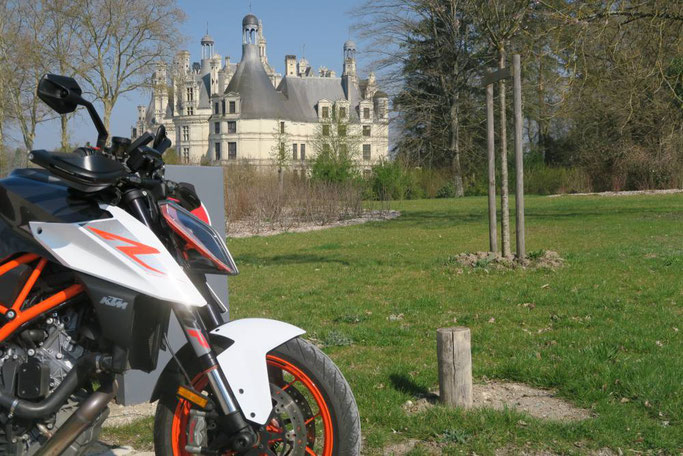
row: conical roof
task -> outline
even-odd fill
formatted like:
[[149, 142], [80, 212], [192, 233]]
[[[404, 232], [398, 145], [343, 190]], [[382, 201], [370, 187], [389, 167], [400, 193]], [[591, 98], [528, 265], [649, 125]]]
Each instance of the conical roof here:
[[246, 43], [243, 47], [243, 58], [224, 93], [239, 93], [241, 98], [241, 118], [248, 119], [256, 119], [260, 118], [273, 119], [287, 118], [287, 112], [284, 95], [275, 89], [268, 76], [259, 57], [258, 46]]

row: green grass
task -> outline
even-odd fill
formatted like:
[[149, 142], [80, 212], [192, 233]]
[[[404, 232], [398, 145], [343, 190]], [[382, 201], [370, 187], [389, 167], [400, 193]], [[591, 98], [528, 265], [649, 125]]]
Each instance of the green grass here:
[[[683, 336], [675, 328], [683, 331], [683, 195], [630, 197], [528, 197], [527, 202], [527, 249], [532, 252], [544, 249], [558, 251], [569, 263], [559, 271], [489, 271], [484, 267], [461, 273], [446, 260], [461, 252], [487, 250], [486, 198], [410, 201], [395, 205], [404, 215], [392, 221], [299, 234], [229, 240], [229, 246], [240, 267], [241, 275], [230, 280], [232, 317], [261, 316], [285, 320], [305, 328], [309, 336], [321, 342], [349, 380], [359, 404], [368, 453], [379, 453], [384, 445], [411, 438], [445, 444], [444, 453], [472, 452], [489, 455], [498, 447], [527, 445], [571, 453], [593, 448], [680, 451], [683, 447]], [[481, 411], [465, 412], [438, 407], [417, 415], [406, 415], [400, 405], [438, 385], [435, 330], [454, 324], [472, 329], [474, 376], [512, 380], [554, 389], [575, 405], [592, 409], [597, 417], [581, 423], [565, 424], [537, 420], [512, 412]], [[533, 310], [521, 305], [534, 302]], [[403, 314], [402, 319], [388, 317]]]
[[[683, 195], [606, 198], [602, 197], [527, 198], [527, 250], [556, 250], [568, 261], [560, 271], [536, 270], [492, 271], [483, 266], [463, 273], [447, 261], [454, 254], [488, 249], [486, 198], [410, 201], [394, 205], [404, 214], [397, 220], [298, 234], [228, 241], [242, 274], [230, 280], [232, 317], [266, 317], [284, 320], [305, 328], [341, 368], [354, 390], [361, 412], [366, 454], [381, 454], [383, 446], [411, 439], [425, 441], [410, 454], [425, 454], [430, 445], [440, 444], [444, 454], [492, 454], [496, 448], [524, 446], [549, 449], [565, 454], [588, 452], [591, 448], [658, 450], [670, 454], [683, 450]], [[458, 324], [472, 328], [473, 371], [476, 382], [484, 377], [520, 381], [536, 386], [553, 388], [573, 404], [593, 410], [597, 417], [578, 423], [560, 423], [534, 419], [514, 411], [481, 410], [466, 412], [437, 406], [417, 415], [407, 415], [400, 406], [438, 385], [436, 354], [436, 329]]]

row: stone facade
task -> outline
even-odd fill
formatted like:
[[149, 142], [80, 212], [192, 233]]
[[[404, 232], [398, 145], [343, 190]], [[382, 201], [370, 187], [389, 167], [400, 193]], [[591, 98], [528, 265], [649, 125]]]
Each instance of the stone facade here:
[[388, 156], [388, 96], [378, 89], [374, 74], [363, 80], [358, 78], [356, 67], [356, 46], [351, 40], [344, 43], [342, 77], [322, 66], [316, 75], [307, 60], [290, 54], [285, 57], [285, 75], [281, 75], [269, 64], [262, 22], [251, 14], [242, 21], [243, 53], [240, 63], [232, 63], [214, 52], [214, 41], [208, 34], [201, 39], [201, 62], [191, 64], [189, 51], [179, 51], [170, 69], [159, 63], [152, 76], [152, 96], [148, 106], [138, 106], [138, 120], [133, 130], [133, 138], [145, 131], [153, 131], [160, 125], [164, 125], [177, 150], [178, 156], [183, 163], [228, 163], [242, 160], [259, 165], [272, 165], [274, 152], [281, 143], [295, 168], [305, 166], [305, 162], [316, 155], [316, 144], [320, 144], [321, 124], [334, 122], [345, 123], [358, 144], [358, 162], [364, 169]]

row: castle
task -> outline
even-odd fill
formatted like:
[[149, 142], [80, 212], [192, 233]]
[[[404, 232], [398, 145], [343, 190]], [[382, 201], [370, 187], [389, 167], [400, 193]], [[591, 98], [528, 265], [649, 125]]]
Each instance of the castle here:
[[371, 165], [388, 156], [388, 95], [378, 89], [374, 74], [365, 79], [359, 79], [356, 67], [356, 45], [349, 40], [343, 46], [343, 72], [341, 77], [322, 66], [316, 74], [307, 60], [290, 54], [285, 57], [285, 75], [278, 74], [268, 61], [262, 23], [256, 16], [249, 14], [242, 21], [242, 60], [232, 64], [229, 57], [223, 58], [214, 52], [214, 41], [208, 34], [201, 39], [201, 62], [190, 64], [190, 53], [182, 50], [177, 54], [170, 72], [166, 65], [158, 64], [152, 76], [152, 97], [148, 106], [138, 106], [138, 119], [133, 131], [133, 138], [164, 125], [176, 148], [178, 156], [183, 163], [229, 163], [240, 159], [258, 165], [273, 165], [273, 150], [284, 150], [294, 169], [304, 168], [306, 160], [314, 157], [321, 133], [321, 124], [336, 122], [347, 124], [344, 129], [355, 129], [353, 138], [359, 138], [357, 159], [361, 168], [368, 169]]

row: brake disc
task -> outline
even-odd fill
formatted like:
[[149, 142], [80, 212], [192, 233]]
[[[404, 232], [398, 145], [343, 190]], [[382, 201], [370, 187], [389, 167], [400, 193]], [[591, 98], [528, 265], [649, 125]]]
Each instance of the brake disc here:
[[291, 386], [286, 391], [279, 387], [271, 384], [271, 392], [274, 406], [273, 411], [267, 424], [259, 432], [260, 442], [259, 446], [249, 451], [247, 456], [255, 456], [265, 454], [279, 456], [306, 456], [306, 446], [310, 443], [308, 428], [306, 422], [310, 417], [310, 409], [300, 392]]

